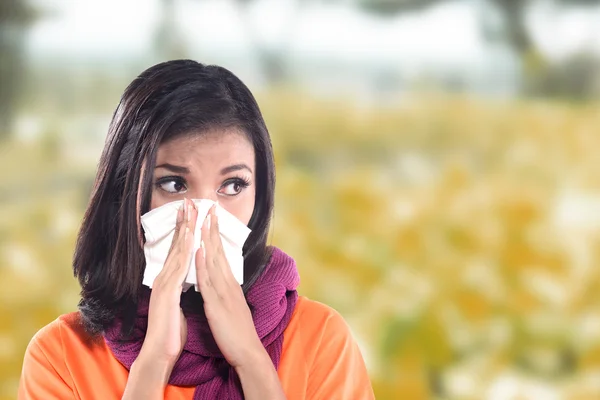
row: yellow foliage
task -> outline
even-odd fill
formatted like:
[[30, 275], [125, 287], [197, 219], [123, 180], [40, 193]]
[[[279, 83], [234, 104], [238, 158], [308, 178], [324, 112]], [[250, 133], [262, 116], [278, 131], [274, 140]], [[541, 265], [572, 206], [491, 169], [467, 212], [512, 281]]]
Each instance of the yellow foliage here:
[[[408, 99], [394, 107], [378, 108], [346, 101], [317, 100], [289, 92], [265, 93], [260, 100], [273, 140], [278, 174], [272, 242], [296, 258], [302, 277], [301, 293], [336, 307], [348, 320], [367, 360], [378, 399], [481, 399], [491, 388], [512, 380], [522, 385], [546, 385], [566, 399], [600, 395], [588, 376], [599, 369], [600, 321], [600, 228], [597, 215], [600, 175], [599, 136], [600, 114], [596, 105], [572, 106], [558, 103], [492, 102], [469, 98], [437, 97]], [[53, 144], [53, 157], [45, 157], [41, 144], [7, 143], [0, 151], [0, 312], [0, 373], [3, 378], [0, 399], [13, 398], [25, 346], [36, 330], [62, 313], [76, 309], [78, 289], [70, 268], [75, 237], [83, 211], [96, 160], [82, 166], [65, 157], [57, 157], [70, 143]], [[12, 174], [18, 164], [23, 173]], [[534, 346], [549, 342], [542, 350]]]

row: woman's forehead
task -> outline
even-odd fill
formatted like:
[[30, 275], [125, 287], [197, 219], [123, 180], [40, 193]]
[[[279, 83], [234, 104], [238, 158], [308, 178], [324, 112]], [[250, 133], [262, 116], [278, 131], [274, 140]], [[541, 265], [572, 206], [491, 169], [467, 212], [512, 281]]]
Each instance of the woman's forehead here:
[[254, 164], [254, 149], [252, 145], [245, 134], [236, 129], [214, 129], [210, 131], [194, 134], [181, 135], [161, 144], [158, 149], [156, 166], [163, 162], [177, 162], [185, 164], [199, 162], [203, 164], [208, 163], [213, 164], [217, 163], [240, 162], [248, 162]]

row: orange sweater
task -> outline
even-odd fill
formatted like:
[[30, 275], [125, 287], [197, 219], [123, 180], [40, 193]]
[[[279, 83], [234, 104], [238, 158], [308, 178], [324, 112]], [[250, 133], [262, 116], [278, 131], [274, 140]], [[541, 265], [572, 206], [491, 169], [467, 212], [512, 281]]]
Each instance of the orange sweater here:
[[[284, 333], [284, 340], [278, 376], [288, 400], [347, 399], [375, 399], [363, 359], [346, 323], [336, 311], [324, 305], [300, 296], [292, 318]], [[114, 357], [102, 338], [90, 339], [81, 328], [78, 313], [71, 313], [62, 316], [39, 331], [32, 339], [26, 350], [18, 396], [20, 400], [82, 399], [86, 400], [95, 399], [108, 400], [121, 398], [128, 378], [128, 370]], [[192, 399], [195, 387], [180, 387], [167, 385], [164, 399], [175, 400]]]

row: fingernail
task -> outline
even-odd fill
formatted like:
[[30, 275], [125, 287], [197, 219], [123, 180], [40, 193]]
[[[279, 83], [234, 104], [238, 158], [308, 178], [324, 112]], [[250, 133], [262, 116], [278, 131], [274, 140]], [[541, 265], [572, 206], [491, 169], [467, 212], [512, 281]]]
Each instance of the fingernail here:
[[211, 222], [211, 214], [208, 214], [206, 220], [207, 228], [210, 228]]
[[202, 248], [202, 253], [205, 258], [206, 255], [206, 251], [205, 246], [203, 241], [201, 239], [200, 246], [201, 250]]
[[186, 229], [184, 237], [187, 238], [188, 235], [190, 231], [189, 225], [187, 228], [186, 226]]

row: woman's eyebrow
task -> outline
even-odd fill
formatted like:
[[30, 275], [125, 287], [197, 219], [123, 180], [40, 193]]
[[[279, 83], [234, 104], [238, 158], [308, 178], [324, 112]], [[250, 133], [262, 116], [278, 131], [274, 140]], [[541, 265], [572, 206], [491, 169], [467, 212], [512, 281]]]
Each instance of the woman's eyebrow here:
[[252, 172], [252, 171], [250, 167], [243, 163], [239, 163], [241, 164], [235, 164], [224, 168], [220, 171], [222, 176], [232, 172], [237, 171], [244, 169], [248, 170], [251, 174]]
[[166, 169], [174, 173], [185, 174], [189, 174], [190, 170], [187, 167], [179, 166], [167, 163], [162, 163], [164, 164], [157, 165], [154, 169], [162, 168]]

